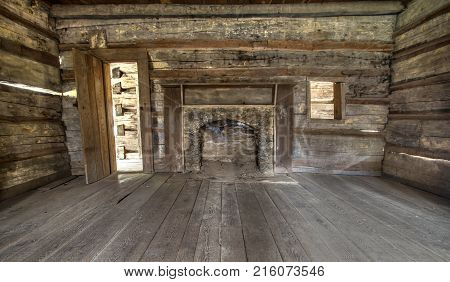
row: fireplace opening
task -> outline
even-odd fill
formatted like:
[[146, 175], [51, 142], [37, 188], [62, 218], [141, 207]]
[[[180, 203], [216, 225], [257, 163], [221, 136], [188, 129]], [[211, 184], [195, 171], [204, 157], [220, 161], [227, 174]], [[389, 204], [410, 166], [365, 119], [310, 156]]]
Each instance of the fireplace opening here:
[[184, 106], [183, 111], [183, 124], [184, 140], [183, 144], [184, 152], [184, 166], [186, 171], [199, 173], [199, 176], [223, 178], [249, 178], [273, 175], [273, 155], [274, 145], [273, 132], [274, 110], [272, 106]]
[[239, 121], [228, 119], [223, 120], [215, 120], [204, 125], [200, 128], [201, 144], [201, 172], [210, 176], [233, 177], [242, 177], [255, 174], [259, 171], [257, 157], [258, 156], [256, 134], [255, 129], [251, 126]]

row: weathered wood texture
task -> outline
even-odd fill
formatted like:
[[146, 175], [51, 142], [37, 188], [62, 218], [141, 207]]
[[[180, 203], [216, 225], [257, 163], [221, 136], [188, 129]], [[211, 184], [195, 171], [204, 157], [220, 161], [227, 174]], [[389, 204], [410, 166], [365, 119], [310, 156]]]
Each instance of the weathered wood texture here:
[[60, 82], [59, 69], [48, 65], [12, 54], [2, 50], [0, 50], [0, 80], [5, 81], [30, 85], [59, 92], [60, 90]]
[[[58, 57], [58, 43], [54, 35], [54, 22], [49, 19], [48, 12], [49, 6], [41, 1], [11, 0], [0, 3], [0, 80], [16, 86], [0, 85], [0, 201], [66, 176], [70, 174], [69, 158], [65, 142], [64, 126], [62, 122], [62, 101], [60, 95], [43, 94], [48, 93], [58, 94], [61, 89], [60, 75]], [[22, 89], [24, 87], [35, 90]], [[21, 84], [20, 88], [16, 85]]]
[[199, 179], [190, 174], [167, 174], [157, 173], [153, 175], [135, 174], [112, 175], [87, 187], [80, 177], [61, 184], [56, 183], [28, 193], [16, 200], [11, 199], [0, 203], [0, 261], [238, 261], [447, 261], [450, 255], [449, 235], [450, 201], [385, 178], [376, 177], [323, 175], [300, 173], [248, 181], [220, 181], [209, 179]]
[[450, 15], [448, 11], [448, 1], [431, 1], [415, 0], [409, 5], [408, 9], [399, 15], [395, 40], [395, 51], [392, 66], [393, 73], [392, 78], [393, 85], [390, 100], [389, 121], [386, 128], [386, 146], [383, 172], [417, 187], [448, 197], [450, 193], [449, 181], [450, 177], [449, 167], [450, 163], [450, 122], [448, 116], [450, 110], [449, 79], [449, 38], [450, 33], [448, 26]]
[[430, 1], [416, 0], [411, 2], [408, 6], [406, 10], [399, 14], [396, 26], [396, 33], [399, 34], [416, 27], [433, 18], [443, 13], [447, 13], [449, 8], [450, 4], [448, 0], [434, 0]]
[[183, 161], [183, 157], [184, 153], [182, 149], [183, 136], [181, 91], [180, 87], [168, 87], [164, 89], [164, 138], [165, 136], [164, 145], [165, 150], [164, 157], [164, 169], [160, 164], [160, 169], [170, 171], [174, 171], [179, 172], [184, 170]]
[[[107, 33], [108, 42], [116, 43], [125, 42], [141, 42], [149, 40], [170, 39], [222, 40], [227, 39], [252, 40], [262, 41], [267, 40], [298, 40], [319, 41], [323, 40], [338, 41], [345, 40], [351, 42], [380, 42], [391, 43], [392, 39], [389, 34], [393, 32], [395, 16], [363, 16], [359, 17], [350, 16], [346, 17], [288, 18], [243, 18], [238, 21], [233, 18], [202, 18], [186, 19], [180, 18], [144, 19], [103, 19], [99, 20], [85, 19], [57, 20], [57, 30], [60, 36], [61, 43], [70, 44], [88, 43], [89, 38], [88, 33], [98, 28], [105, 29]], [[305, 27], [301, 29], [295, 28], [298, 26]], [[201, 33], [194, 32], [202, 29]], [[278, 32], [281, 28], [284, 32]]]
[[50, 30], [50, 31], [54, 30], [54, 23], [50, 19], [49, 12], [50, 8], [47, 2], [41, 1], [36, 1], [32, 2], [24, 0], [10, 0], [8, 1], [3, 1], [1, 6], [3, 10], [4, 9], [15, 15], [36, 25], [44, 29]]
[[114, 149], [109, 147], [109, 141], [108, 128], [104, 90], [103, 67], [102, 62], [97, 58], [78, 50], [74, 50], [74, 58], [77, 63], [75, 67], [79, 108], [82, 135], [83, 155], [86, 161], [85, 165], [86, 179], [87, 183], [92, 183], [111, 174], [111, 167], [109, 154], [109, 150]]
[[52, 5], [51, 15], [59, 19], [74, 19], [95, 18], [104, 19], [112, 18], [116, 19], [120, 18], [153, 17], [157, 18], [164, 17], [207, 17], [237, 17], [241, 18], [258, 16], [267, 17], [312, 17], [361, 15], [380, 15], [395, 14], [403, 10], [402, 4], [396, 1], [390, 1], [377, 3], [373, 2], [365, 3], [330, 3], [322, 4], [314, 3], [293, 5], [289, 4], [279, 5], [275, 4], [269, 5], [168, 5], [157, 4], [137, 5], [130, 4], [118, 5]]
[[[366, 144], [367, 133], [360, 130], [383, 131], [387, 116], [387, 106], [385, 102], [389, 90], [391, 53], [393, 49], [393, 34], [396, 18], [391, 8], [398, 9], [398, 3], [382, 3], [392, 7], [381, 13], [374, 12], [375, 6], [330, 4], [319, 5], [297, 5], [267, 6], [261, 5], [239, 6], [195, 6], [191, 9], [182, 9], [176, 6], [144, 5], [73, 6], [65, 7], [54, 5], [52, 12], [56, 18], [56, 30], [60, 36], [61, 60], [64, 84], [69, 87], [73, 78], [72, 47], [89, 48], [89, 40], [91, 33], [98, 29], [106, 32], [107, 46], [111, 48], [140, 47], [148, 50], [152, 97], [153, 156], [156, 170], [167, 170], [166, 153], [167, 132], [164, 111], [164, 84], [178, 85], [186, 83], [252, 83], [294, 85], [292, 130], [298, 132], [292, 137], [299, 140], [302, 134], [312, 134], [310, 130], [326, 131], [330, 137], [337, 136], [343, 131], [353, 136], [352, 142]], [[327, 81], [343, 82], [342, 93], [349, 101], [346, 111], [347, 116], [343, 121], [326, 123], [303, 121], [307, 114], [305, 81], [311, 77], [320, 77]], [[372, 173], [380, 173], [381, 159], [371, 159], [372, 166], [365, 166]], [[327, 164], [311, 163], [298, 158], [293, 162], [322, 170]], [[291, 150], [298, 153], [307, 148], [295, 141]], [[336, 170], [355, 165], [348, 154], [348, 164], [336, 165]], [[338, 146], [346, 146], [336, 138]]]
[[294, 93], [294, 85], [276, 85], [276, 93], [275, 122], [275, 172], [285, 173], [292, 170], [292, 157], [293, 151], [292, 149], [293, 135]]
[[[346, 94], [348, 102], [344, 105], [343, 120], [324, 120], [312, 119], [308, 118], [307, 88], [308, 80], [302, 84], [298, 84], [294, 91], [294, 127], [293, 160], [293, 171], [341, 174], [381, 175], [384, 144], [383, 131], [387, 121], [388, 105], [376, 103], [369, 99], [351, 99], [348, 91]], [[348, 87], [352, 85], [348, 83], [344, 89]]]
[[27, 47], [37, 50], [49, 53], [49, 54], [58, 55], [58, 42], [54, 39], [48, 38], [48, 37], [37, 32], [22, 25], [18, 22], [4, 16], [0, 15], [0, 30], [3, 38], [6, 38]]
[[70, 163], [72, 175], [84, 175], [84, 159], [82, 151], [82, 145], [80, 121], [77, 98], [72, 96], [68, 96], [64, 95], [62, 98], [62, 104], [63, 108], [62, 117], [65, 127], [66, 140], [66, 144], [70, 157]]

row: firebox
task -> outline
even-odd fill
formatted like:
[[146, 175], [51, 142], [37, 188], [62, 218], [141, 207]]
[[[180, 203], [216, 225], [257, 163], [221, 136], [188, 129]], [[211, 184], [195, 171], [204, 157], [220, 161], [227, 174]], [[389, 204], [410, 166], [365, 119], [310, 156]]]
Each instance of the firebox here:
[[186, 171], [195, 171], [213, 175], [220, 172], [221, 175], [240, 176], [246, 176], [258, 174], [268, 175], [273, 173], [273, 127], [274, 109], [270, 106], [206, 106], [202, 107], [184, 107], [184, 129], [185, 167]]

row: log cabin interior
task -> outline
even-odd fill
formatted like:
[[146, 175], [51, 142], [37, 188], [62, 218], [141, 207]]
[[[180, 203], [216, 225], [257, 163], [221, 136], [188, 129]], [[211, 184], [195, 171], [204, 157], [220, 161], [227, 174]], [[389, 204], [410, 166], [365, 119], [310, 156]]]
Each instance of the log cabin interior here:
[[291, 0], [8, 0], [0, 3], [0, 261], [450, 261], [450, 0], [359, 1]]

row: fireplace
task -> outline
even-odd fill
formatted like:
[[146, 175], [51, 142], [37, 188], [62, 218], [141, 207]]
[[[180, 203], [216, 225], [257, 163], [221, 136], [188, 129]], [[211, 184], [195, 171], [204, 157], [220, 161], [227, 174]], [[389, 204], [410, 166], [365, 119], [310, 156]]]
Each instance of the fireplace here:
[[201, 141], [201, 171], [209, 175], [213, 175], [218, 171], [228, 173], [231, 175], [246, 175], [256, 173], [258, 168], [257, 159], [257, 151], [255, 129], [251, 126], [235, 120], [226, 119], [213, 121], [206, 124], [200, 128]]
[[239, 176], [246, 176], [258, 174], [269, 175], [273, 173], [273, 123], [274, 111], [272, 106], [207, 106], [197, 107], [184, 107], [184, 129], [185, 167], [186, 171], [202, 172], [208, 175], [218, 173], [222, 175]]

